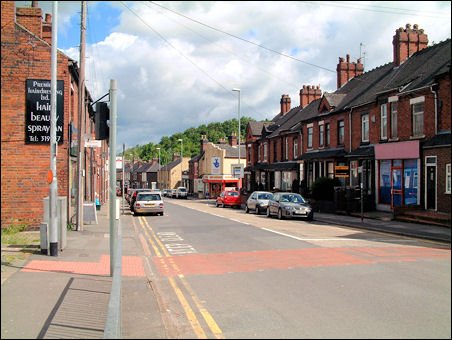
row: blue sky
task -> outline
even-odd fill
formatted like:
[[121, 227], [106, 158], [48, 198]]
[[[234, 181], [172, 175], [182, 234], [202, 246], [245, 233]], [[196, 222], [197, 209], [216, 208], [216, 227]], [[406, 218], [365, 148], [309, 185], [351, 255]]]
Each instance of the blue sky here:
[[[323, 93], [336, 91], [336, 66], [339, 58], [349, 54], [352, 62], [362, 57], [366, 72], [392, 61], [392, 38], [397, 28], [416, 24], [427, 33], [430, 44], [448, 39], [451, 35], [451, 1], [370, 2], [310, 1], [219, 2], [173, 1], [152, 2], [88, 1], [86, 63], [87, 86], [94, 100], [108, 92], [110, 79], [116, 79], [118, 86], [118, 124], [117, 143], [127, 147], [159, 142], [161, 138], [203, 124], [237, 118], [237, 95], [231, 88], [241, 88], [241, 114], [258, 120], [271, 119], [279, 112], [281, 94], [289, 94], [293, 107], [299, 106], [299, 90], [305, 85], [320, 86]], [[79, 57], [81, 1], [58, 1], [58, 48], [76, 61]], [[52, 13], [52, 1], [38, 1], [44, 13]], [[16, 1], [16, 6], [30, 6], [31, 1]]]

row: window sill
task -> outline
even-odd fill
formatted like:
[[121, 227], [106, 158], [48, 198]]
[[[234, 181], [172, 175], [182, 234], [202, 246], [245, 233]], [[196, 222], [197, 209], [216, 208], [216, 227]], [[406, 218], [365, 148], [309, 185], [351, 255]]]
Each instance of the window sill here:
[[410, 136], [410, 139], [413, 140], [421, 139], [425, 138], [425, 135], [420, 135], [422, 136]]
[[399, 138], [397, 137], [395, 138], [391, 138], [387, 141], [391, 142], [395, 142], [399, 141]]

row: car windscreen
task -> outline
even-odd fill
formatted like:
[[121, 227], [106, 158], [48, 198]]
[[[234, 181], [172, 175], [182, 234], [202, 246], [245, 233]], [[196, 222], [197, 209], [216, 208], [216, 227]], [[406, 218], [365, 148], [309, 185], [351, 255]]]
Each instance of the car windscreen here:
[[272, 194], [268, 193], [262, 193], [258, 194], [258, 199], [261, 200], [268, 200], [272, 198]]
[[185, 192], [188, 191], [184, 188], [177, 189], [181, 192]]
[[161, 198], [160, 194], [139, 194], [137, 198], [137, 201], [157, 201], [161, 200]]
[[282, 202], [299, 203], [305, 203], [305, 202], [301, 195], [295, 194], [284, 194], [286, 195], [282, 195], [280, 201]]

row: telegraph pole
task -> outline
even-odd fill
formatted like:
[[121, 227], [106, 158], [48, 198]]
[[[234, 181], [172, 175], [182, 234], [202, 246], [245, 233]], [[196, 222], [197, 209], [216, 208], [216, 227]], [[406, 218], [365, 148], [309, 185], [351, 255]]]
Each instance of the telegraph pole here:
[[84, 190], [83, 170], [82, 163], [84, 163], [84, 141], [85, 99], [85, 44], [86, 22], [86, 1], [81, 1], [81, 27], [80, 50], [80, 56], [79, 60], [80, 64], [79, 80], [78, 89], [79, 87], [78, 124], [78, 150], [77, 173], [78, 186], [77, 195], [77, 231], [83, 231], [83, 212]]
[[57, 94], [56, 90], [57, 84], [57, 22], [58, 2], [54, 0], [53, 5], [52, 34], [51, 57], [51, 101], [50, 124], [50, 169], [52, 174], [49, 177], [50, 186], [49, 191], [49, 240], [50, 256], [58, 256], [58, 234], [57, 197], [58, 193], [56, 160], [57, 154], [56, 127], [57, 119], [56, 115], [57, 105]]
[[117, 105], [117, 84], [115, 79], [110, 79], [110, 102], [111, 106], [110, 113], [109, 138], [109, 167], [110, 171], [109, 176], [109, 206], [110, 228], [110, 276], [113, 276], [114, 264], [115, 266], [114, 260], [117, 244], [116, 206], [116, 161], [115, 163], [116, 155], [116, 127]]

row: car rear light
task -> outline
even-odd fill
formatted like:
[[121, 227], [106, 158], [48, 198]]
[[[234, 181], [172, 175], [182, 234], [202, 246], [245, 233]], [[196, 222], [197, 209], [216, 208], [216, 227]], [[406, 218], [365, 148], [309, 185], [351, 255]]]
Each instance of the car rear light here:
[[160, 203], [159, 206], [162, 207], [163, 207], [163, 203]]
[[140, 207], [140, 204], [138, 203], [136, 203], [136, 207]]

